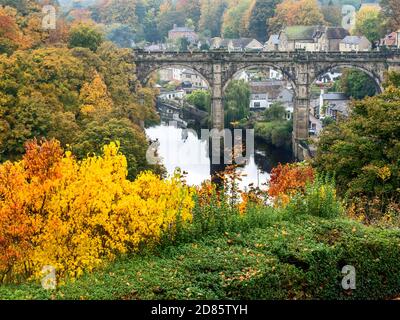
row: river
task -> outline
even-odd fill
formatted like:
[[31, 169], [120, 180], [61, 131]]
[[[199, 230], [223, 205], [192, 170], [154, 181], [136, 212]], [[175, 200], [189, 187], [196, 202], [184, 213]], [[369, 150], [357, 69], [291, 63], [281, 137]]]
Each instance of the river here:
[[[205, 180], [210, 179], [210, 160], [208, 156], [208, 145], [207, 141], [202, 141], [200, 137], [193, 131], [185, 131], [172, 125], [162, 124], [153, 127], [147, 128], [146, 132], [149, 138], [153, 141], [157, 141], [158, 149], [157, 153], [166, 169], [168, 174], [172, 175], [177, 167], [186, 173], [186, 180], [189, 185], [198, 185]], [[254, 153], [250, 155], [249, 159], [245, 165], [237, 169], [241, 174], [243, 180], [238, 183], [241, 189], [246, 190], [247, 186], [252, 183], [256, 187], [264, 188], [269, 179], [271, 170], [275, 166], [279, 163], [286, 163], [291, 161], [291, 154], [287, 150], [274, 148], [261, 141], [256, 140], [254, 146]]]

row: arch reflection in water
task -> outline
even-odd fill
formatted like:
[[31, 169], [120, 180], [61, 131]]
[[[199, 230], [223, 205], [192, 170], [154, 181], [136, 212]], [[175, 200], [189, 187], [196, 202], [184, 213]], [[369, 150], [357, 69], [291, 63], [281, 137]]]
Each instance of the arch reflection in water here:
[[[161, 163], [165, 166], [168, 174], [173, 174], [174, 170], [178, 167], [183, 171], [187, 172], [186, 179], [188, 184], [193, 185], [198, 185], [205, 180], [210, 179], [210, 160], [208, 154], [208, 142], [202, 140], [195, 134], [189, 130], [184, 134], [185, 130], [168, 125], [162, 124], [145, 130], [150, 140], [158, 142], [158, 155], [161, 159]], [[256, 141], [255, 148], [255, 153], [250, 155], [249, 161], [243, 166], [237, 169], [243, 175], [239, 185], [241, 189], [245, 189], [251, 182], [255, 186], [263, 187], [263, 184], [267, 183], [269, 179], [269, 173], [274, 166], [279, 162], [286, 163], [291, 161], [291, 152], [280, 149], [274, 149], [262, 143]]]

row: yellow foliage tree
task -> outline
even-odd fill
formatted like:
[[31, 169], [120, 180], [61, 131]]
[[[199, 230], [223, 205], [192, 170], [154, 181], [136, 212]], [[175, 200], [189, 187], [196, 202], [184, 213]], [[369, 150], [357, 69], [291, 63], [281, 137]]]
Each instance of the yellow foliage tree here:
[[57, 274], [61, 279], [78, 277], [85, 271], [90, 271], [121, 254], [135, 252], [142, 245], [155, 245], [166, 232], [173, 237], [178, 220], [184, 223], [192, 221], [193, 198], [193, 190], [182, 183], [178, 175], [164, 181], [150, 172], [144, 172], [133, 182], [127, 179], [127, 160], [119, 151], [119, 144], [113, 143], [104, 147], [102, 156], [92, 156], [78, 162], [69, 151], [63, 155], [58, 142], [53, 140], [38, 144], [34, 142], [27, 146], [27, 153], [22, 161], [13, 163], [7, 162], [0, 166], [0, 272], [1, 280], [14, 280], [19, 276], [32, 276], [37, 279], [42, 276], [41, 271], [44, 266], [50, 265], [56, 268]]
[[96, 71], [93, 78], [93, 80], [89, 83], [85, 83], [82, 88], [80, 92], [81, 110], [80, 108], [81, 113], [85, 116], [96, 118], [101, 118], [105, 116], [111, 112], [113, 107], [113, 103], [108, 91], [107, 87], [100, 75]]

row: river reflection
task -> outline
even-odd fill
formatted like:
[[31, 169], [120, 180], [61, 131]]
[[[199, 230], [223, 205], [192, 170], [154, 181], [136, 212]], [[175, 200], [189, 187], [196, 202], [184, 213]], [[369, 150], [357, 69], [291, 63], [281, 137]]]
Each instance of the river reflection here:
[[[178, 167], [187, 173], [186, 178], [188, 184], [193, 185], [198, 185], [205, 180], [210, 179], [210, 160], [208, 156], [208, 145], [207, 141], [202, 141], [195, 132], [190, 130], [186, 131], [171, 125], [162, 124], [154, 127], [147, 128], [146, 132], [149, 138], [153, 141], [157, 141], [158, 145], [158, 154], [168, 173], [173, 174], [174, 170]], [[240, 188], [244, 190], [251, 183], [255, 186], [264, 188], [269, 179], [271, 169], [279, 163], [286, 163], [291, 161], [291, 157], [290, 152], [284, 150], [271, 148], [263, 142], [255, 141], [255, 151], [247, 162], [243, 167], [237, 169], [242, 175], [242, 181], [239, 182]]]

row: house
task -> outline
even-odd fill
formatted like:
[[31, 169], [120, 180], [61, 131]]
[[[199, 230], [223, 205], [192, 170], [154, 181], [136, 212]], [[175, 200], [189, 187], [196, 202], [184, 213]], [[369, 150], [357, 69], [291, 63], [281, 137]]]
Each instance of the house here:
[[160, 81], [169, 82], [173, 81], [180, 82], [182, 81], [182, 69], [176, 68], [166, 68], [159, 70], [159, 72], [158, 73]]
[[166, 45], [162, 44], [153, 44], [146, 46], [143, 48], [144, 50], [149, 52], [156, 51], [165, 51], [167, 49]]
[[249, 82], [251, 94], [250, 99], [250, 109], [253, 111], [263, 110], [268, 108], [274, 103], [281, 102], [285, 108], [287, 112], [286, 118], [289, 120], [292, 116], [293, 112], [293, 101], [294, 95], [291, 89], [287, 85], [286, 81], [270, 80], [269, 81], [255, 82]]
[[263, 50], [263, 46], [258, 40], [250, 38], [228, 39], [227, 39], [216, 37], [217, 38], [212, 38], [211, 41], [210, 49], [215, 50], [241, 51], [259, 51]]
[[364, 36], [346, 36], [340, 43], [339, 48], [341, 52], [360, 51], [369, 51], [372, 49], [372, 45], [370, 41]]
[[278, 51], [279, 49], [279, 42], [280, 42], [279, 38], [279, 34], [273, 34], [273, 36], [272, 34], [266, 43], [265, 43], [263, 51]]
[[319, 76], [315, 82], [316, 85], [319, 85], [332, 84], [337, 80], [339, 79], [342, 74], [343, 73], [335, 72], [329, 72], [325, 74], [320, 76]]
[[270, 105], [270, 103], [268, 101], [268, 94], [266, 93], [251, 93], [250, 98], [250, 110], [254, 110], [252, 111], [258, 110], [262, 110], [267, 109]]
[[324, 93], [324, 90], [321, 90], [320, 101], [320, 112], [321, 118], [327, 117], [327, 116], [331, 117], [337, 121], [340, 117], [348, 117], [349, 113], [348, 107], [349, 105], [349, 98], [345, 94], [340, 92], [328, 93]]
[[163, 100], [181, 100], [184, 98], [185, 92], [184, 90], [176, 90], [174, 91], [163, 91], [158, 95], [158, 99]]
[[298, 49], [302, 49], [308, 51], [319, 51], [323, 52], [334, 51], [339, 51], [339, 44], [349, 33], [346, 29], [339, 27], [313, 26], [289, 26], [279, 33], [279, 42], [278, 47], [280, 51], [293, 51]]
[[174, 23], [173, 29], [168, 32], [168, 39], [174, 41], [178, 40], [182, 38], [186, 38], [190, 43], [194, 43], [198, 41], [198, 36], [194, 29], [187, 27], [179, 27], [175, 24]]
[[394, 48], [400, 48], [400, 28], [399, 30], [391, 33], [385, 36], [385, 38], [381, 39], [380, 44], [382, 46], [384, 46]]
[[201, 89], [207, 89], [208, 85], [206, 81], [199, 74], [192, 70], [188, 69], [184, 69], [181, 74], [181, 80], [186, 84], [191, 84], [191, 86], [187, 85], [184, 87], [192, 88], [192, 90]]

